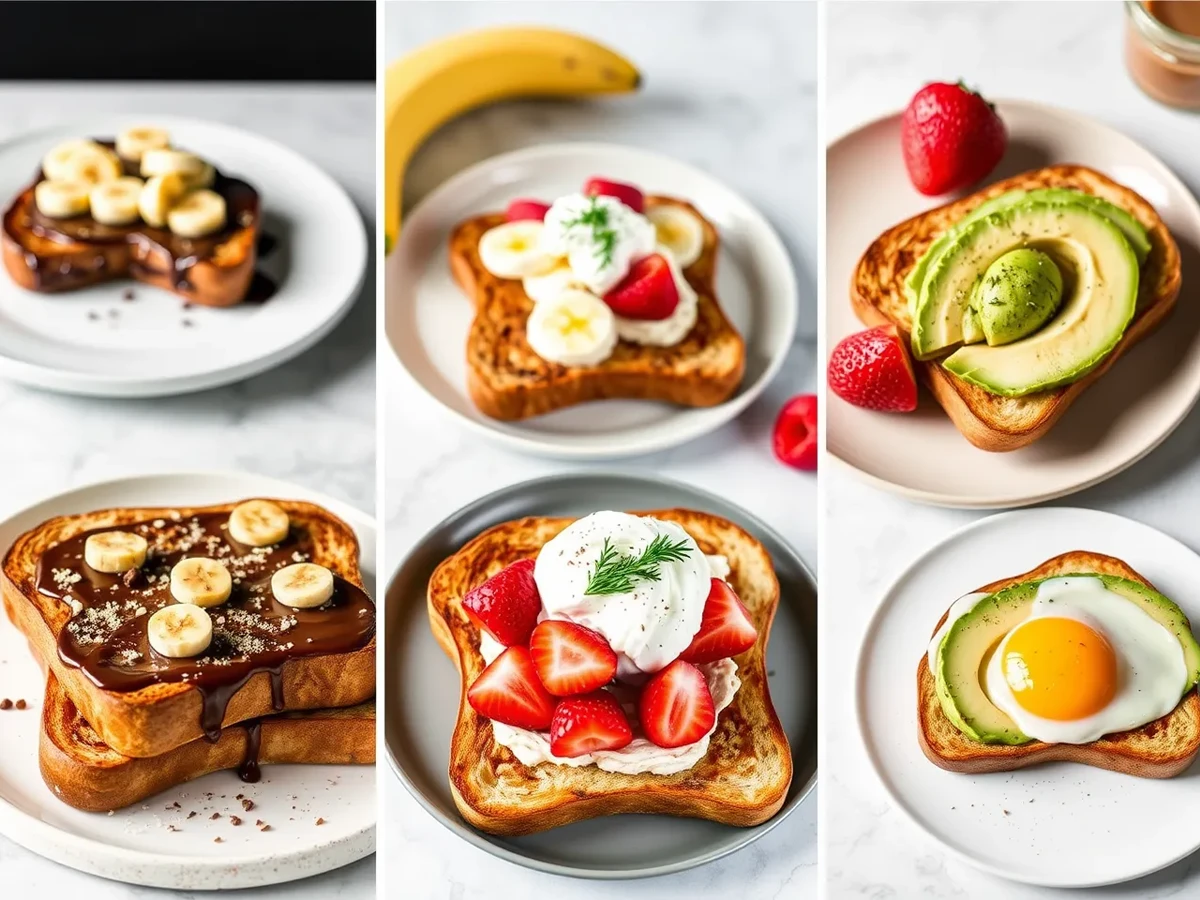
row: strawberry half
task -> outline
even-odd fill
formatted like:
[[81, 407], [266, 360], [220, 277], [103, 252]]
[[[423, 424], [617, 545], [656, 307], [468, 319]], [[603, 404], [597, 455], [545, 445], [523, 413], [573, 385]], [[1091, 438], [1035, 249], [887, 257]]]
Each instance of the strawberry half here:
[[535, 627], [530, 638], [529, 650], [535, 669], [544, 687], [552, 694], [558, 696], [572, 696], [592, 692], [611, 681], [616, 674], [617, 657], [603, 636], [592, 630], [574, 623], [555, 620], [545, 620]]
[[644, 320], [660, 320], [668, 318], [675, 310], [679, 302], [679, 296], [673, 273], [667, 260], [661, 254], [652, 254], [632, 264], [628, 273], [603, 299], [616, 315], [629, 319]]
[[551, 752], [558, 757], [570, 758], [601, 750], [616, 750], [626, 746], [633, 740], [633, 733], [621, 705], [612, 694], [602, 690], [582, 696], [563, 699], [556, 707], [550, 728]]
[[541, 610], [541, 600], [534, 578], [535, 560], [525, 559], [512, 564], [466, 594], [462, 602], [468, 618], [478, 627], [486, 631], [501, 644], [508, 646], [527, 644]]
[[468, 702], [481, 716], [515, 727], [539, 731], [546, 731], [552, 723], [556, 701], [544, 688], [538, 678], [527, 649], [519, 646], [508, 647], [485, 669], [468, 690]]
[[773, 449], [777, 458], [786, 464], [802, 470], [815, 471], [818, 466], [818, 403], [815, 395], [808, 394], [795, 396], [784, 405], [776, 420], [773, 433]]
[[550, 205], [537, 200], [527, 199], [517, 199], [510, 202], [506, 210], [506, 220], [509, 222], [525, 220], [532, 220], [543, 221], [546, 214], [550, 209]]
[[918, 398], [916, 381], [905, 341], [901, 339], [895, 326], [888, 324], [849, 335], [837, 344], [830, 355], [827, 372], [828, 386], [837, 396], [854, 405], [868, 409], [882, 411], [907, 412], [916, 409]]
[[704, 609], [700, 629], [679, 658], [693, 664], [707, 663], [738, 655], [753, 646], [757, 639], [757, 632], [746, 609], [730, 586], [719, 578], [713, 578]]
[[645, 686], [639, 704], [639, 718], [647, 738], [659, 747], [674, 748], [693, 743], [704, 737], [713, 727], [716, 717], [714, 704], [704, 676], [695, 666], [682, 660], [677, 660], [651, 677]]
[[638, 213], [642, 213], [645, 207], [644, 196], [639, 189], [629, 184], [593, 177], [585, 183], [583, 193], [588, 196], [594, 195], [611, 196]]

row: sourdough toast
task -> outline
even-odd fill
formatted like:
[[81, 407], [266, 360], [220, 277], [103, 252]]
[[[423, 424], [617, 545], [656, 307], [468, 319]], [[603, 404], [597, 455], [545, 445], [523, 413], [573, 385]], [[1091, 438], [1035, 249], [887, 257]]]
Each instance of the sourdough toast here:
[[375, 760], [375, 706], [373, 701], [342, 709], [322, 709], [299, 713], [285, 713], [225, 728], [215, 744], [201, 738], [158, 756], [143, 759], [126, 757], [106, 745], [53, 677], [48, 675], [39, 746], [40, 771], [46, 783], [60, 800], [80, 810], [99, 812], [120, 809], [175, 786], [215, 771], [270, 764], [373, 764]]
[[[140, 681], [119, 690], [107, 689], [95, 678], [95, 671], [65, 662], [61, 640], [74, 613], [71, 604], [46, 592], [38, 573], [43, 556], [90, 531], [152, 522], [174, 534], [172, 522], [184, 530], [196, 521], [227, 517], [235, 503], [193, 508], [124, 508], [54, 518], [19, 536], [4, 556], [2, 590], [8, 615], [29, 641], [35, 653], [104, 742], [124, 756], [155, 757], [229, 725], [282, 711], [348, 706], [369, 700], [375, 693], [374, 606], [363, 593], [358, 561], [358, 541], [350, 527], [321, 507], [306, 502], [277, 500], [292, 522], [287, 546], [301, 547], [313, 562], [327, 567], [341, 578], [333, 609], [341, 609], [343, 596], [369, 611], [357, 626], [353, 646], [338, 652], [313, 652], [325, 642], [247, 655], [236, 680], [206, 688], [201, 680], [159, 680], [139, 670]], [[124, 675], [122, 667], [107, 663], [102, 671], [112, 677]], [[232, 677], [234, 665], [220, 672], [221, 677]], [[171, 602], [168, 595], [145, 603]], [[309, 614], [322, 615], [326, 610], [310, 610]], [[164, 546], [163, 554], [175, 551]]]
[[682, 273], [699, 297], [697, 324], [681, 342], [671, 347], [652, 347], [620, 340], [609, 359], [593, 366], [565, 366], [544, 360], [533, 351], [526, 337], [525, 323], [533, 306], [520, 281], [497, 278], [481, 264], [478, 248], [482, 234], [506, 221], [503, 214], [481, 215], [460, 223], [450, 235], [450, 267], [455, 280], [474, 303], [476, 313], [467, 339], [468, 389], [473, 402], [484, 415], [501, 420], [523, 419], [591, 400], [608, 399], [645, 399], [698, 407], [717, 405], [734, 395], [745, 371], [745, 342], [723, 312], [714, 291], [718, 240], [716, 229], [691, 204], [670, 198], [647, 196], [646, 207], [671, 204], [685, 208], [703, 222], [705, 246], [699, 258]]
[[706, 755], [692, 768], [672, 775], [626, 774], [603, 771], [595, 766], [571, 767], [548, 763], [529, 767], [493, 739], [491, 724], [467, 702], [467, 689], [484, 669], [479, 630], [467, 619], [461, 601], [468, 591], [514, 561], [535, 556], [543, 545], [572, 522], [569, 518], [529, 517], [501, 524], [477, 536], [435, 570], [428, 587], [428, 612], [435, 637], [460, 670], [462, 689], [458, 717], [452, 739], [448, 774], [454, 799], [462, 816], [480, 830], [503, 835], [529, 834], [588, 818], [621, 813], [652, 813], [704, 818], [736, 826], [751, 826], [769, 820], [782, 806], [793, 776], [790, 748], [769, 696], [765, 657], [770, 628], [779, 600], [779, 585], [768, 553], [760, 543], [734, 523], [706, 513], [675, 509], [635, 513], [680, 523], [707, 554], [725, 554], [732, 570], [728, 580], [753, 618], [759, 637], [753, 648], [735, 658], [742, 683], [731, 704], [720, 715]]
[[1071, 402], [1108, 370], [1118, 358], [1162, 322], [1177, 301], [1181, 283], [1180, 252], [1165, 223], [1148, 201], [1130, 189], [1089, 168], [1076, 165], [1056, 165], [1010, 177], [969, 196], [920, 214], [888, 229], [871, 244], [855, 266], [850, 287], [851, 302], [858, 318], [868, 326], [894, 324], [907, 344], [913, 324], [904, 291], [904, 280], [935, 239], [983, 202], [1012, 190], [1067, 188], [1099, 196], [1131, 213], [1147, 230], [1152, 250], [1142, 267], [1136, 313], [1117, 346], [1096, 369], [1071, 385], [1015, 398], [999, 396], [950, 374], [937, 360], [913, 362], [916, 372], [958, 429], [974, 445], [988, 451], [1008, 451], [1023, 447], [1043, 436], [1066, 411]]
[[[1158, 778], [1172, 777], [1187, 769], [1200, 750], [1200, 699], [1193, 687], [1169, 715], [1131, 731], [1106, 735], [1096, 741], [1081, 745], [1035, 741], [1017, 746], [980, 743], [961, 733], [944, 714], [937, 695], [934, 676], [924, 655], [917, 671], [918, 732], [920, 745], [927, 758], [939, 767], [956, 772], [973, 774], [1008, 771], [1051, 761], [1077, 762], [1136, 776]], [[1118, 558], [1084, 551], [1073, 551], [1054, 557], [1028, 572], [978, 588], [978, 593], [992, 593], [1021, 582], [1071, 574], [1104, 574], [1122, 577], [1153, 588], [1150, 582]], [[944, 614], [933, 631], [934, 635], [947, 618]]]

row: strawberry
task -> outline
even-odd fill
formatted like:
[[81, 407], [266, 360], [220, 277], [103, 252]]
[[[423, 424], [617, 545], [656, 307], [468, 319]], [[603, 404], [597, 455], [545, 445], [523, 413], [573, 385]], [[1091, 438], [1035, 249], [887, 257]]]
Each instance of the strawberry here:
[[668, 318], [678, 306], [679, 296], [673, 273], [667, 259], [659, 254], [652, 254], [632, 264], [627, 275], [603, 298], [616, 315], [629, 319], [646, 320], [660, 320]]
[[757, 632], [746, 609], [731, 587], [721, 579], [713, 578], [704, 609], [700, 628], [690, 644], [679, 657], [686, 662], [697, 664], [712, 662], [739, 654], [753, 646], [757, 638]]
[[818, 451], [818, 439], [817, 398], [810, 394], [795, 396], [784, 405], [776, 420], [773, 433], [773, 449], [777, 458], [786, 464], [802, 470], [812, 471], [817, 469]]
[[567, 758], [576, 757], [599, 750], [616, 750], [626, 746], [633, 740], [633, 733], [621, 705], [611, 693], [600, 690], [586, 695], [562, 700], [555, 709], [550, 729], [551, 751], [554, 756]]
[[530, 654], [541, 682], [550, 693], [557, 696], [569, 696], [589, 693], [603, 686], [614, 678], [617, 667], [617, 657], [604, 638], [595, 631], [571, 622], [552, 620], [545, 620], [534, 628], [529, 644]]
[[981, 180], [992, 171], [1004, 155], [1007, 138], [1005, 126], [992, 105], [979, 94], [970, 90], [961, 81], [956, 84], [936, 83], [926, 85], [911, 100], [902, 117], [901, 140], [904, 159], [910, 179], [917, 190], [926, 195], [939, 195], [967, 187]]
[[466, 594], [462, 602], [468, 618], [478, 627], [486, 631], [499, 642], [507, 646], [527, 644], [541, 610], [541, 600], [534, 578], [535, 560], [525, 559], [512, 564]]
[[673, 748], [693, 743], [704, 737], [714, 726], [716, 715], [712, 697], [703, 674], [693, 664], [680, 660], [676, 660], [653, 676], [645, 685], [639, 704], [639, 717], [647, 738], [660, 747]]
[[583, 193], [589, 196], [593, 195], [610, 196], [618, 200], [638, 213], [642, 213], [645, 207], [644, 196], [640, 190], [634, 186], [593, 176], [585, 183]]
[[468, 701], [474, 710], [484, 717], [515, 727], [541, 731], [549, 729], [554, 716], [556, 701], [544, 688], [538, 678], [528, 650], [520, 646], [511, 646], [499, 655], [478, 677], [468, 690]]
[[837, 396], [854, 405], [873, 410], [901, 412], [910, 412], [917, 407], [917, 386], [908, 351], [895, 326], [887, 325], [849, 335], [837, 344], [830, 355], [827, 376], [829, 386]]
[[510, 202], [506, 210], [506, 220], [510, 222], [524, 220], [532, 220], [543, 221], [551, 206], [538, 200], [526, 199], [517, 199]]

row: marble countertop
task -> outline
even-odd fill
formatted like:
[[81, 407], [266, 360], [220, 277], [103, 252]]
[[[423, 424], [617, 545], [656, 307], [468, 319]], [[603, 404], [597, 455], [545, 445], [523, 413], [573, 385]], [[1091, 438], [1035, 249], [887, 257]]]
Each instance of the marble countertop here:
[[[643, 69], [647, 83], [640, 94], [595, 104], [521, 102], [495, 106], [464, 117], [436, 134], [414, 160], [405, 182], [407, 206], [469, 164], [507, 150], [555, 140], [604, 140], [647, 147], [703, 166], [746, 195], [772, 220], [791, 252], [801, 285], [802, 333], [778, 379], [745, 414], [716, 433], [669, 452], [602, 467], [638, 473], [658, 473], [721, 492], [785, 534], [814, 569], [816, 562], [815, 479], [779, 466], [770, 453], [770, 434], [775, 414], [787, 396], [815, 389], [816, 263], [815, 4], [734, 3], [639, 4], [636, 29], [609, 4], [460, 3], [386, 5], [386, 57], [392, 59], [423, 42], [459, 30], [500, 22], [552, 24], [592, 36], [625, 53]], [[406, 897], [423, 900], [569, 892], [578, 898], [734, 896], [753, 898], [816, 897], [816, 794], [762, 840], [724, 860], [687, 873], [631, 883], [569, 882], [500, 861], [454, 837], [426, 814], [394, 779], [387, 779], [383, 845], [390, 860], [400, 860]], [[520, 456], [486, 443], [454, 422], [390, 363], [381, 371], [394, 374], [386, 388], [385, 526], [390, 568], [413, 543], [448, 514], [501, 485], [586, 466]], [[398, 882], [394, 871], [384, 877], [393, 889]]]
[[[52, 394], [0, 381], [0, 416], [7, 439], [0, 442], [0, 518], [66, 488], [93, 481], [149, 471], [234, 469], [287, 479], [324, 491], [371, 512], [375, 505], [375, 281], [372, 277], [349, 315], [324, 342], [278, 368], [238, 384], [181, 397], [146, 400], [101, 400]], [[371, 86], [241, 86], [26, 84], [0, 84], [0, 142], [28, 131], [77, 118], [107, 113], [186, 114], [246, 128], [287, 144], [325, 169], [347, 189], [374, 232], [375, 92]], [[169, 894], [102, 881], [46, 861], [0, 838], [0, 876], [11, 896], [87, 896], [100, 900]], [[374, 861], [372, 857], [348, 868], [295, 885], [246, 892], [251, 897], [374, 897]], [[21, 439], [22, 434], [71, 434], [72, 440], [34, 441]]]
[[[1200, 190], [1200, 163], [1193, 152], [1200, 137], [1200, 119], [1156, 105], [1130, 83], [1121, 60], [1123, 12], [1120, 3], [1038, 3], [1036, 28], [1030, 28], [1030, 12], [1009, 4], [885, 4], [830, 4], [829, 9], [827, 133], [833, 138], [876, 116], [901, 108], [925, 81], [964, 79], [990, 97], [1036, 99], [1079, 110], [1117, 127], [1155, 152], [1196, 191]], [[865, 757], [853, 715], [854, 666], [862, 633], [880, 594], [913, 558], [954, 530], [984, 514], [917, 506], [862, 485], [840, 470], [828, 470], [823, 596], [840, 598], [837, 617], [827, 617], [822, 647], [823, 728], [827, 739], [821, 789], [828, 813], [824, 825], [828, 899], [913, 897], [1021, 900], [1052, 897], [1162, 898], [1200, 893], [1200, 858], [1193, 857], [1151, 877], [1122, 886], [1074, 893], [1021, 886], [983, 874], [953, 859], [890, 806]], [[1200, 550], [1200, 524], [1194, 512], [1200, 502], [1200, 413], [1194, 412], [1162, 446], [1131, 469], [1102, 485], [1059, 502], [1111, 511], [1151, 524]], [[1004, 47], [1003, 53], [986, 53], [988, 47]]]

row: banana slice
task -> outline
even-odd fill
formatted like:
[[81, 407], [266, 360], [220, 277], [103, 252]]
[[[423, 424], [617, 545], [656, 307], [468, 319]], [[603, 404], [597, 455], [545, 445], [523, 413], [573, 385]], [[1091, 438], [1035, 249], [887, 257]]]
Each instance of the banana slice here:
[[89, 209], [89, 190], [91, 186], [85, 183], [68, 181], [42, 181], [35, 186], [35, 202], [38, 209], [43, 215], [56, 219], [69, 218], [87, 213]]
[[186, 182], [177, 172], [151, 177], [144, 184], [138, 197], [138, 209], [143, 221], [156, 228], [166, 228], [168, 213], [179, 201], [187, 191]]
[[239, 504], [231, 511], [228, 522], [228, 534], [238, 543], [253, 547], [262, 547], [278, 543], [287, 537], [290, 525], [287, 513], [276, 504], [265, 500], [251, 500]]
[[173, 149], [150, 149], [141, 156], [141, 173], [144, 178], [171, 173], [180, 174], [185, 180], [198, 179], [203, 175], [206, 164], [203, 159], [193, 154]]
[[146, 152], [152, 150], [167, 149], [170, 145], [169, 135], [165, 130], [152, 127], [141, 126], [127, 129], [118, 134], [116, 141], [116, 151], [121, 158], [133, 161], [140, 161]]
[[678, 206], [670, 205], [661, 205], [648, 208], [645, 214], [655, 226], [658, 243], [668, 248], [681, 268], [686, 268], [698, 260], [703, 251], [705, 235], [703, 223], [689, 211]]
[[479, 251], [482, 264], [490, 272], [500, 278], [519, 279], [548, 273], [558, 262], [557, 258], [544, 252], [540, 245], [540, 237], [544, 228], [542, 222], [531, 220], [520, 220], [497, 226], [484, 233], [480, 240]]
[[192, 604], [181, 603], [164, 607], [153, 614], [147, 622], [147, 638], [152, 649], [160, 655], [170, 658], [185, 658], [198, 656], [211, 645], [213, 631], [211, 618], [203, 608]]
[[148, 550], [147, 541], [139, 535], [122, 531], [110, 531], [91, 535], [85, 540], [84, 559], [88, 566], [99, 572], [114, 574], [140, 568], [145, 562]]
[[124, 176], [115, 180], [102, 183], [93, 187], [89, 194], [89, 203], [92, 216], [99, 223], [109, 225], [123, 225], [136, 221], [139, 217], [139, 200], [143, 187], [143, 181], [137, 177]]
[[89, 140], [72, 140], [56, 146], [47, 153], [42, 162], [43, 173], [49, 181], [81, 182], [92, 185], [122, 177], [123, 171], [119, 158], [113, 150]]
[[193, 191], [185, 195], [167, 214], [167, 224], [171, 232], [182, 237], [194, 238], [204, 236], [221, 230], [226, 225], [226, 203], [222, 196], [212, 191], [203, 189]]
[[216, 169], [211, 165], [206, 163], [198, 176], [188, 176], [185, 180], [189, 189], [200, 189], [211, 188], [215, 180]]
[[201, 557], [185, 558], [177, 563], [170, 572], [170, 591], [173, 598], [180, 604], [193, 604], [200, 607], [210, 607], [222, 604], [230, 597], [232, 586], [232, 578], [227, 568], [217, 560]]
[[312, 563], [297, 563], [278, 570], [272, 577], [271, 586], [275, 599], [282, 604], [297, 609], [317, 608], [327, 603], [333, 594], [334, 582], [331, 571], [323, 566]]
[[523, 287], [527, 296], [536, 303], [543, 302], [557, 298], [564, 290], [570, 288], [586, 290], [586, 286], [577, 278], [567, 261], [564, 259], [559, 261], [555, 267], [545, 274], [529, 276], [523, 279]]
[[585, 291], [568, 288], [555, 297], [535, 305], [528, 318], [526, 328], [528, 342], [535, 353], [546, 360], [569, 366], [585, 366], [598, 364], [610, 356], [618, 340], [615, 317], [610, 307], [599, 298]]

